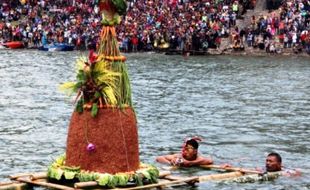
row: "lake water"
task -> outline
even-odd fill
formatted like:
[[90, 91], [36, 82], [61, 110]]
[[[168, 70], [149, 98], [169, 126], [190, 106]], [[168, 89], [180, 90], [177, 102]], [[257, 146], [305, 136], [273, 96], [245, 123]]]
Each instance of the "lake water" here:
[[[211, 155], [216, 164], [229, 163], [235, 166], [254, 168], [264, 166], [266, 155], [273, 150], [280, 153], [283, 159], [283, 165], [288, 168], [300, 168], [303, 174], [300, 178], [281, 177], [274, 181], [247, 184], [210, 182], [200, 184], [195, 187], [180, 187], [176, 189], [195, 189], [199, 190], [212, 189], [261, 189], [310, 189], [310, 83], [310, 57], [276, 57], [208, 56], [197, 57], [167, 56], [159, 54], [126, 54], [129, 72], [131, 79], [134, 106], [137, 113], [140, 148], [140, 158], [142, 162], [156, 164], [154, 160], [157, 155], [179, 152], [184, 138], [198, 135], [204, 139], [200, 147], [200, 152], [205, 155]], [[28, 50], [17, 51], [9, 50], [0, 50], [0, 61], [0, 181], [6, 181], [8, 175], [23, 172], [44, 171], [53, 159], [65, 151], [68, 126], [73, 107], [72, 100], [57, 89], [60, 83], [75, 79], [75, 61], [83, 52], [44, 52]], [[174, 171], [175, 174], [181, 174], [190, 176], [217, 173], [216, 171], [208, 171], [195, 168]]]

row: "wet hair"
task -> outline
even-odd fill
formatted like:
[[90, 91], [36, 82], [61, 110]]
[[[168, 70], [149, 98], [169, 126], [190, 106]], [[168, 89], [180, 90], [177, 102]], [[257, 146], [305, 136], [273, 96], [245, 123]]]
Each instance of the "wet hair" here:
[[191, 140], [187, 140], [185, 145], [188, 146], [186, 145], [191, 145], [194, 149], [198, 149], [199, 145], [198, 142], [194, 139], [189, 139]]
[[268, 157], [271, 156], [277, 157], [276, 158], [279, 163], [282, 163], [282, 159], [280, 155], [279, 154], [275, 152], [272, 152], [268, 154]]

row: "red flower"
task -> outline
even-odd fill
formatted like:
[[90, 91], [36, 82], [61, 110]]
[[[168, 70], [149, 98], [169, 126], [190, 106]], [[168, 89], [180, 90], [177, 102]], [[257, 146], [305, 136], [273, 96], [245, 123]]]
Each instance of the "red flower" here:
[[90, 50], [89, 55], [89, 60], [90, 64], [94, 64], [96, 62], [98, 55], [93, 51], [95, 50]]

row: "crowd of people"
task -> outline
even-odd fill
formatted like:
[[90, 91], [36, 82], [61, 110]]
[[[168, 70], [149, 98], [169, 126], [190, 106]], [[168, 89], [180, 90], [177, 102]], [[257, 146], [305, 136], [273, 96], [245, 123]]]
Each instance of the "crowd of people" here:
[[284, 49], [291, 48], [293, 52], [298, 53], [304, 51], [310, 54], [310, 1], [298, 0], [284, 1], [276, 12], [272, 12], [267, 15], [259, 15], [259, 17], [252, 16], [250, 26], [244, 29], [239, 31], [237, 30], [235, 35], [232, 37], [239, 41], [235, 43], [235, 47], [245, 46], [245, 44], [249, 47], [258, 48], [265, 51], [269, 53], [281, 53]]
[[101, 28], [101, 16], [99, 11], [98, 2], [94, 0], [84, 0], [86, 1], [78, 0], [57, 0], [53, 1], [43, 0], [28, 0], [23, 3], [20, 1], [3, 0], [5, 1], [0, 5], [0, 41], [23, 41], [28, 48], [36, 48], [43, 45], [42, 43], [45, 43], [44, 38], [49, 43], [66, 43], [74, 45], [78, 49], [85, 49], [95, 44], [98, 38], [99, 32]]
[[[283, 1], [279, 8], [271, 5], [271, 13], [267, 15], [252, 16], [250, 25], [241, 29], [236, 23], [237, 19], [242, 19], [242, 15], [248, 10], [255, 8], [255, 0], [136, 0], [129, 0], [127, 14], [122, 19], [121, 25], [117, 25], [118, 37], [121, 50], [125, 52], [165, 50], [194, 51], [205, 51], [209, 48], [220, 49], [223, 38], [230, 39], [231, 48], [237, 50], [256, 48], [272, 53], [279, 53], [285, 48], [291, 48], [297, 52], [303, 51], [310, 52], [310, 0], [295, 0]], [[0, 7], [0, 41], [23, 41], [29, 48], [42, 46], [46, 38], [48, 43], [67, 43], [73, 45], [78, 49], [87, 49], [95, 47], [98, 42], [99, 34], [102, 27], [100, 10], [98, 6], [99, 0], [57, 0], [53, 1], [43, 0], [12, 1], [4, 0]]]
[[[221, 1], [209, 0], [196, 1], [192, 0], [184, 1], [178, 1], [172, 0], [168, 1], [150, 0], [148, 1], [134, 0], [129, 3], [129, 10], [125, 18], [123, 26], [119, 28], [120, 30], [120, 37], [123, 39], [121, 47], [127, 52], [130, 47], [130, 40], [132, 45], [138, 45], [137, 49], [150, 50], [157, 48], [161, 49], [169, 47], [170, 49], [185, 50], [196, 50], [194, 51], [205, 50], [208, 48], [219, 48], [222, 36], [227, 37], [230, 32], [230, 28], [236, 26], [236, 21], [244, 13], [247, 8], [253, 8], [254, 5], [246, 1], [241, 1], [225, 0]], [[134, 43], [133, 38], [138, 38], [140, 43], [136, 44]]]

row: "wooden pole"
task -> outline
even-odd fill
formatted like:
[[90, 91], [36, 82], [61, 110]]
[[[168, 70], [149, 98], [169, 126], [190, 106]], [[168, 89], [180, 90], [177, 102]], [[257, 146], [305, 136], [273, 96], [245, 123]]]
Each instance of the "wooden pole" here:
[[244, 173], [258, 174], [262, 174], [262, 172], [254, 170], [247, 169], [236, 167], [225, 167], [218, 165], [202, 165], [198, 167], [209, 169], [214, 169], [228, 171], [238, 171]]
[[11, 181], [7, 181], [9, 182], [0, 182], [0, 186], [9, 185], [15, 183]]
[[17, 181], [26, 183], [35, 185], [40, 186], [51, 188], [63, 190], [73, 190], [76, 189], [68, 186], [66, 186], [57, 184], [46, 182], [46, 179], [45, 181], [39, 180], [31, 180], [30, 178], [24, 177], [20, 177], [16, 179]]
[[237, 171], [236, 172], [232, 172], [220, 174], [215, 174], [200, 176], [199, 178], [199, 182], [204, 182], [214, 180], [220, 180], [234, 178], [239, 177], [245, 175], [241, 172]]
[[20, 173], [12, 175], [11, 175], [8, 177], [12, 180], [18, 179], [17, 178], [30, 176], [30, 178], [34, 179], [32, 180], [38, 179], [47, 178], [47, 172], [37, 172], [35, 173]]
[[14, 180], [20, 177], [24, 177], [32, 175], [32, 173], [17, 173], [19, 174], [9, 175], [9, 178], [12, 180]]
[[160, 182], [155, 184], [151, 184], [142, 186], [132, 187], [127, 188], [123, 188], [113, 189], [116, 190], [139, 190], [148, 189], [152, 188], [165, 186], [170, 185], [174, 185], [184, 183], [194, 183], [199, 181], [199, 177], [197, 176], [193, 176], [195, 177], [191, 177], [183, 178], [178, 180], [165, 182]]
[[[243, 168], [235, 167], [226, 167], [219, 165], [199, 165], [201, 166], [197, 166], [199, 167], [207, 169], [213, 169], [227, 171], [238, 171], [243, 173], [258, 174], [262, 174], [262, 172], [254, 170], [247, 169]], [[175, 170], [181, 167], [179, 166], [172, 166], [168, 167], [163, 167], [163, 169], [170, 170]]]
[[160, 171], [159, 174], [159, 178], [164, 178], [166, 176], [171, 175], [171, 172], [169, 171]]
[[8, 177], [12, 180], [14, 180], [21, 177], [30, 177], [31, 180], [42, 179], [47, 178], [47, 173], [45, 172], [38, 172], [36, 173], [22, 173], [11, 175]]
[[74, 188], [82, 188], [80, 189], [87, 187], [91, 187], [99, 185], [98, 184], [98, 182], [94, 181], [91, 181], [87, 182], [78, 182], [74, 184]]
[[[207, 175], [199, 176], [199, 182], [201, 182], [213, 180], [223, 180], [223, 179], [239, 177], [245, 175], [241, 172], [230, 172], [228, 173], [217, 174], [213, 174]], [[167, 176], [163, 179], [173, 180], [173, 181], [182, 179], [182, 177], [178, 176], [174, 176], [168, 175], [170, 176]]]
[[28, 189], [28, 185], [27, 183], [11, 182], [9, 183], [1, 183], [0, 188], [0, 190], [21, 190]]
[[33, 180], [41, 179], [45, 179], [49, 176], [47, 176], [47, 172], [41, 172], [39, 173], [35, 173], [31, 175], [30, 174], [30, 179]]

